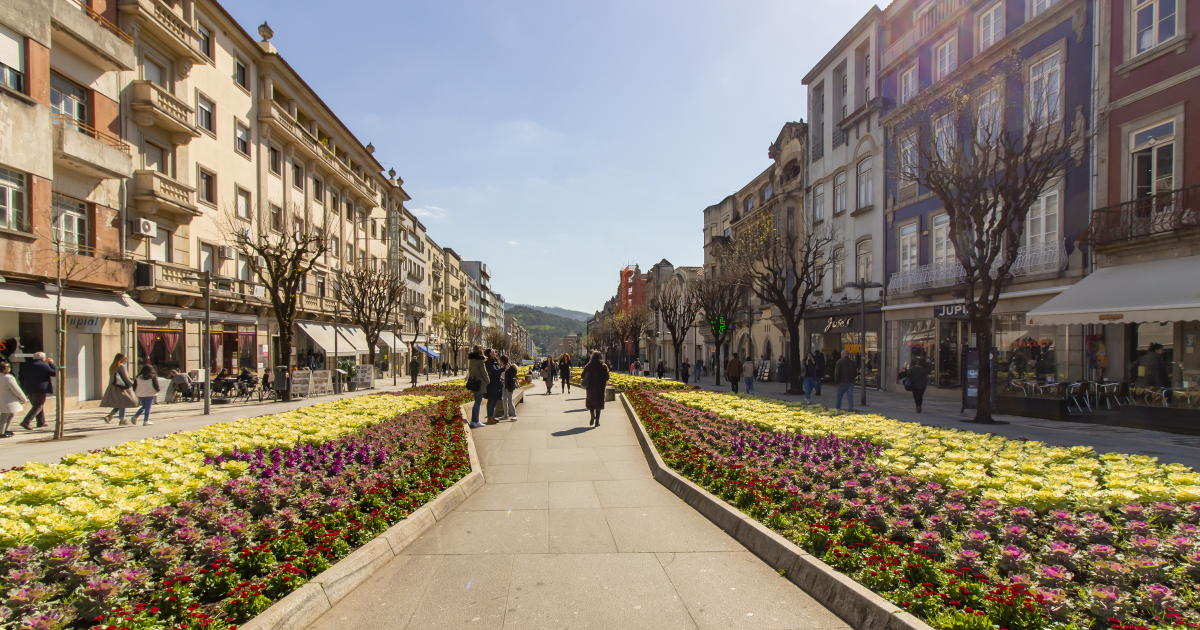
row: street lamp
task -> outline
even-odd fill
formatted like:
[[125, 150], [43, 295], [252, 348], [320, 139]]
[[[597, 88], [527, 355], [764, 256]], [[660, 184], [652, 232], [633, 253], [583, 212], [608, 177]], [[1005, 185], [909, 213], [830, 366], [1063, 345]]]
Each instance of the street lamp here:
[[211, 271], [205, 270], [202, 276], [188, 276], [182, 279], [189, 281], [203, 282], [205, 290], [205, 330], [203, 342], [202, 363], [205, 381], [204, 386], [204, 415], [210, 415], [212, 377], [211, 376], [211, 304], [210, 300], [212, 276]]
[[868, 282], [865, 278], [857, 282], [850, 282], [843, 285], [846, 287], [859, 289], [861, 298], [860, 305], [860, 328], [861, 334], [860, 339], [861, 343], [860, 354], [862, 358], [861, 385], [862, 390], [861, 395], [861, 405], [866, 407], [866, 372], [867, 354], [866, 331], [865, 308], [865, 294], [866, 290], [874, 288], [881, 288], [883, 285], [877, 282]]

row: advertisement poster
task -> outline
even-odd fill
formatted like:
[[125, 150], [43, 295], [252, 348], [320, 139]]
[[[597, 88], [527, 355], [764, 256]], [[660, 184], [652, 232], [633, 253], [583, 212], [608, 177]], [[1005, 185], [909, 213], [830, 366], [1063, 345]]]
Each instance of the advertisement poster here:
[[370, 365], [358, 365], [356, 368], [356, 376], [355, 381], [357, 389], [373, 388], [374, 380], [374, 368]]
[[[978, 409], [978, 402], [980, 378], [980, 354], [978, 348], [964, 348], [962, 352], [962, 362], [964, 377], [962, 392], [962, 411]], [[996, 358], [993, 350], [991, 362], [991, 399], [993, 412], [995, 409], [997, 382]]]
[[332, 393], [331, 372], [328, 370], [321, 370], [312, 372], [310, 388], [310, 396], [322, 396]]
[[311, 371], [307, 369], [296, 369], [291, 376], [291, 393], [293, 397], [300, 396], [308, 396], [310, 389], [312, 375]]

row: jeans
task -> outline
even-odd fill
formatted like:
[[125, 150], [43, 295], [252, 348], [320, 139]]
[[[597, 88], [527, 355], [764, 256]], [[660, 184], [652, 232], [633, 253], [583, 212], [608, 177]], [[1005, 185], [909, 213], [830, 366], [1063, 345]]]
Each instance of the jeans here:
[[516, 418], [515, 406], [512, 399], [513, 393], [512, 391], [505, 389], [502, 394], [499, 406], [500, 408], [500, 418]]
[[111, 410], [111, 414], [116, 414], [121, 421], [124, 421], [126, 413], [125, 408], [115, 408]]
[[814, 389], [819, 389], [818, 384], [818, 378], [807, 376], [803, 378], [803, 387], [806, 401], [810, 400]]
[[820, 396], [822, 391], [822, 383], [823, 377], [815, 377], [815, 389], [816, 395]]
[[916, 406], [918, 407], [922, 406], [923, 402], [923, 398], [926, 390], [925, 388], [915, 389], [915, 387], [912, 391], [914, 401]]
[[131, 418], [131, 423], [135, 424], [139, 414], [145, 413], [144, 422], [149, 423], [150, 410], [155, 400], [155, 396], [151, 396], [147, 397], [139, 397], [140, 407]]
[[501, 400], [497, 398], [492, 399], [487, 399], [487, 418], [492, 420], [495, 416], [495, 412], [497, 405]]
[[734, 377], [730, 377], [729, 380], [732, 389], [732, 393], [737, 394], [739, 385], [738, 378]]
[[848, 394], [848, 411], [853, 411], [854, 397], [854, 384], [850, 383], [840, 383], [838, 384], [836, 408], [840, 410], [843, 396]]
[[24, 419], [22, 425], [27, 427], [31, 420], [36, 417], [38, 427], [44, 426], [46, 422], [44, 411], [44, 407], [47, 393], [35, 391], [28, 393], [27, 397], [31, 405], [31, 407]]
[[474, 402], [472, 411], [471, 424], [479, 424], [479, 415], [481, 403], [485, 394], [476, 392], [474, 396]]
[[744, 377], [745, 389], [745, 393], [749, 394], [753, 394], [754, 378], [752, 377]]

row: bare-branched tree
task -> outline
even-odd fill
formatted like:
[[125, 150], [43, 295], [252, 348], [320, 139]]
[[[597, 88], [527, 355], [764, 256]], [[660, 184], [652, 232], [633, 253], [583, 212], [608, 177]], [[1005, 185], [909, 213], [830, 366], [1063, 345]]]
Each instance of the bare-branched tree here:
[[376, 349], [381, 332], [392, 327], [392, 315], [398, 308], [403, 298], [404, 284], [402, 276], [390, 265], [363, 265], [346, 266], [339, 270], [336, 276], [335, 296], [347, 311], [352, 321], [362, 329], [368, 343], [369, 364], [374, 366]]
[[[399, 305], [399, 317], [401, 324], [401, 330], [399, 334], [400, 341], [408, 345], [410, 361], [416, 357], [416, 345], [421, 332], [421, 324], [428, 316], [428, 312], [424, 302], [415, 291], [408, 290], [406, 284], [401, 290], [403, 296]], [[411, 325], [412, 340], [405, 341], [403, 328]]]
[[840, 240], [838, 227], [828, 224], [815, 226], [807, 223], [802, 229], [794, 225], [781, 225], [769, 214], [746, 220], [728, 244], [715, 251], [718, 262], [738, 284], [749, 289], [759, 299], [775, 308], [773, 316], [781, 319], [788, 336], [788, 393], [800, 394], [801, 335], [800, 328], [810, 297], [821, 288], [824, 277], [832, 269], [833, 261], [832, 249]]
[[663, 286], [652, 298], [650, 304], [671, 336], [676, 380], [680, 379], [679, 366], [686, 333], [696, 319], [700, 307], [695, 283], [685, 285], [672, 281]]
[[716, 347], [714, 365], [710, 366], [714, 373], [716, 385], [720, 386], [722, 353], [725, 342], [732, 336], [738, 315], [738, 304], [742, 289], [736, 279], [726, 274], [719, 274], [707, 269], [705, 275], [696, 285], [696, 299]]
[[[252, 263], [251, 267], [259, 283], [265, 287], [266, 294], [271, 303], [279, 329], [278, 358], [285, 366], [290, 359], [303, 280], [329, 248], [326, 227], [332, 225], [332, 211], [326, 208], [316, 212], [293, 206], [273, 213], [252, 226], [232, 206], [226, 209], [219, 223], [226, 243]], [[284, 390], [284, 400], [290, 400], [290, 390]]]
[[498, 354], [509, 354], [510, 337], [504, 330], [497, 328], [490, 328], [486, 330], [485, 341], [486, 346], [491, 348]]
[[1056, 60], [1027, 69], [1017, 54], [1012, 52], [975, 83], [920, 94], [911, 105], [912, 114], [892, 128], [894, 169], [901, 186], [918, 186], [918, 192], [936, 195], [949, 217], [949, 239], [961, 268], [961, 291], [980, 354], [978, 402], [974, 423], [993, 424], [991, 400], [993, 338], [991, 317], [1019, 257], [1043, 255], [1042, 249], [1060, 247], [1061, 243], [1023, 239], [1030, 210], [1072, 167], [1082, 163], [1094, 131], [1104, 124], [1087, 120], [1081, 104], [1072, 112], [1066, 111], [1067, 84], [1060, 75], [1066, 68]]
[[450, 347], [453, 355], [453, 367], [456, 375], [459, 369], [458, 360], [460, 349], [467, 344], [467, 332], [471, 322], [464, 308], [456, 310], [448, 309], [435, 315], [432, 322], [442, 331], [443, 335]]
[[631, 356], [629, 360], [631, 363], [639, 357], [641, 339], [651, 325], [651, 311], [643, 305], [621, 310], [613, 318], [613, 325], [620, 337], [621, 344], [629, 343], [631, 347]]

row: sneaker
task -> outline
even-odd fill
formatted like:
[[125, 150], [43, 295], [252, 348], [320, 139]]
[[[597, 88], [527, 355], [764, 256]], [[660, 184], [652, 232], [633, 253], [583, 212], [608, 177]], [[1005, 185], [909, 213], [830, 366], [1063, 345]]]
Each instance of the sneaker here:
[[469, 424], [470, 429], [471, 428], [481, 428], [485, 425], [477, 422], [473, 422]]
[[145, 421], [143, 424], [143, 426], [149, 426], [154, 424], [153, 422], [149, 421]]

